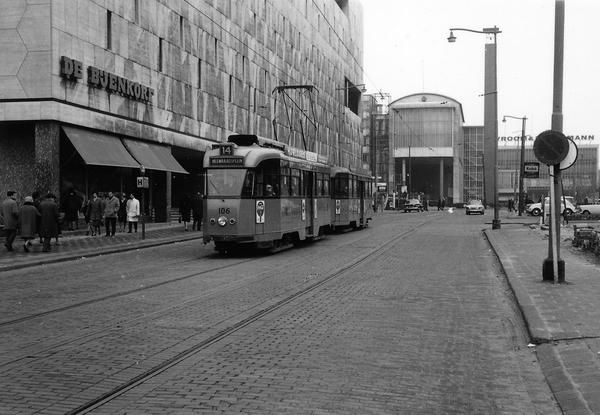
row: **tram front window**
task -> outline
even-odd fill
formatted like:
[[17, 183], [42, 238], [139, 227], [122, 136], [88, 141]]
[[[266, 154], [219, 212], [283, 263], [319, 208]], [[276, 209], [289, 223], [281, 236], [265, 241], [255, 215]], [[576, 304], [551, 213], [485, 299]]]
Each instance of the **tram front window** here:
[[208, 183], [207, 190], [207, 195], [217, 197], [233, 196], [238, 197], [242, 195], [242, 191], [245, 185], [247, 169], [211, 169], [207, 171], [207, 179]]

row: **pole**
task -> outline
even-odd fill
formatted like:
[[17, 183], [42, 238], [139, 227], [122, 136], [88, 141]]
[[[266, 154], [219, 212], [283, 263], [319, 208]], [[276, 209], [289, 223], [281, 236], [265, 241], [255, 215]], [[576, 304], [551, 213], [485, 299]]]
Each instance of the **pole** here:
[[519, 183], [518, 216], [522, 216], [524, 205], [524, 180], [525, 168], [524, 164], [525, 150], [525, 137], [526, 119], [525, 115], [522, 120], [521, 150], [520, 168]]
[[493, 56], [494, 82], [494, 115], [493, 158], [493, 171], [494, 201], [494, 217], [492, 225], [492, 229], [499, 229], [501, 228], [499, 216], [498, 195], [499, 190], [498, 187], [498, 163], [497, 159], [498, 149], [498, 101], [497, 78], [497, 29], [494, 33], [494, 52]]
[[[561, 176], [560, 165], [553, 165], [551, 168], [551, 178], [550, 189], [553, 193], [554, 199], [551, 197], [549, 202], [552, 204], [551, 213], [553, 210], [557, 213], [551, 221], [550, 226], [550, 233], [548, 255], [550, 256], [544, 260], [542, 273], [543, 275], [543, 280], [550, 280], [557, 284], [565, 281], [565, 262], [560, 257], [560, 225], [559, 220], [560, 216], [557, 212], [561, 212], [561, 194], [560, 190]], [[563, 128], [563, 115], [562, 111], [563, 91], [564, 35], [565, 5], [564, 0], [556, 0], [555, 5], [555, 23], [554, 68], [553, 95], [552, 130], [562, 132]], [[552, 241], [556, 241], [555, 246]]]

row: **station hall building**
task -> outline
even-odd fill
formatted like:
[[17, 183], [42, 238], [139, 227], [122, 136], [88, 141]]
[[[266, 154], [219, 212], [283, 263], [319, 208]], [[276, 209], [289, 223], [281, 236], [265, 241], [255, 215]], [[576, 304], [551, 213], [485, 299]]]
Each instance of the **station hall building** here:
[[[360, 115], [363, 48], [362, 6], [358, 0], [290, 0], [238, 1], [160, 0], [14, 0], [2, 2], [0, 25], [0, 193], [16, 189], [20, 200], [36, 191], [64, 196], [72, 190], [85, 199], [95, 192], [133, 193], [147, 192], [145, 210], [156, 222], [168, 222], [182, 195], [203, 193], [203, 157], [206, 149], [233, 134], [253, 134], [316, 153], [332, 164], [362, 167]], [[311, 107], [310, 115], [302, 110]]]
[[[493, 178], [485, 174], [484, 145], [486, 141], [484, 126], [465, 126], [462, 104], [448, 96], [432, 93], [417, 93], [394, 100], [388, 99], [382, 101], [380, 96], [367, 94], [363, 98], [363, 120], [367, 160], [377, 178], [377, 186], [380, 191], [390, 194], [394, 192], [401, 197], [415, 197], [428, 199], [430, 204], [443, 197], [448, 205], [465, 203], [472, 199], [479, 199], [489, 204], [494, 202], [485, 198], [486, 190], [494, 187]], [[567, 168], [562, 171], [562, 188], [564, 194], [574, 196], [576, 201], [595, 200], [600, 196], [598, 190], [598, 144], [594, 143], [594, 135], [570, 135], [567, 131], [566, 136], [573, 140], [578, 150], [576, 160]], [[498, 137], [498, 151], [497, 155], [498, 173], [497, 183], [499, 204], [505, 207], [509, 199], [518, 200], [521, 159], [521, 137]], [[538, 174], [534, 177], [523, 176], [524, 194], [527, 199], [536, 201], [543, 196], [548, 196], [550, 181], [548, 167], [540, 163], [534, 155], [533, 144], [535, 137], [527, 136], [523, 160], [528, 165], [536, 167]]]

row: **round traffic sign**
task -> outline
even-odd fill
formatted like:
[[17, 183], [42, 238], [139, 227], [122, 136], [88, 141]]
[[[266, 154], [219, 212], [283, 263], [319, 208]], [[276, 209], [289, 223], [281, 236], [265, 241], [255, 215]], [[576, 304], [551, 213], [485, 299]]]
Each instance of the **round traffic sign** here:
[[569, 151], [569, 142], [566, 136], [560, 132], [552, 130], [548, 130], [539, 134], [534, 142], [534, 154], [539, 161], [547, 165], [555, 165], [561, 163], [566, 157]]
[[574, 164], [577, 159], [578, 155], [578, 148], [576, 144], [571, 138], [567, 138], [569, 142], [569, 151], [567, 155], [564, 160], [560, 163], [560, 167], [559, 165], [560, 170], [565, 170], [569, 168]]

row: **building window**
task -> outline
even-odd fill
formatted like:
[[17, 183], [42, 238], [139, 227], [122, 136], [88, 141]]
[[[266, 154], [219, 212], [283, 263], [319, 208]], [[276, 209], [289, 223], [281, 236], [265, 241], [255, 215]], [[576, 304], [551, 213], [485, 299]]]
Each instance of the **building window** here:
[[229, 75], [229, 83], [228, 100], [230, 102], [232, 102], [233, 92], [233, 76], [231, 75]]
[[180, 26], [179, 27], [180, 42], [180, 46], [183, 50], [185, 47], [184, 40], [184, 20], [183, 16], [180, 16], [179, 21]]
[[107, 37], [107, 49], [111, 50], [112, 48], [112, 13], [111, 11], [107, 11], [106, 27]]
[[200, 59], [198, 59], [198, 79], [197, 86], [198, 84], [198, 89], [202, 89], [202, 60]]
[[161, 72], [163, 71], [163, 46], [164, 40], [161, 38], [159, 38], [159, 42], [158, 59], [158, 71]]
[[134, 19], [136, 24], [139, 24], [140, 22], [140, 6], [139, 4], [140, 0], [134, 0]]

